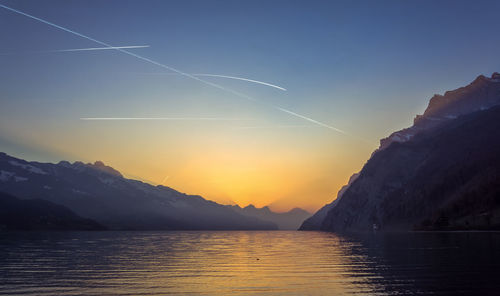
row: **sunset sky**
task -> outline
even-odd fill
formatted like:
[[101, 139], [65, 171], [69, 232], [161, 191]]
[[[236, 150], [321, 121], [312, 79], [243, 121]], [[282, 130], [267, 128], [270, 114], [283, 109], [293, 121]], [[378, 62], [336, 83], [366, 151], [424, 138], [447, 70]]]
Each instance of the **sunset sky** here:
[[[126, 50], [145, 59], [115, 50], [64, 51], [60, 50], [104, 47], [98, 43], [4, 8], [0, 8], [0, 151], [29, 160], [57, 162], [61, 160], [92, 162], [99, 160], [117, 169], [127, 176], [227, 204], [269, 206], [278, 211], [299, 207], [312, 211], [332, 200], [351, 175], [361, 169], [380, 139], [399, 129], [411, 125], [415, 114], [422, 113], [432, 95], [465, 85], [481, 74], [487, 75], [500, 70], [498, 24], [500, 17], [500, 1], [309, 1], [170, 1], [150, 0], [120, 1], [116, 0], [12, 1], [0, 0], [1, 4], [113, 46], [149, 46]], [[245, 81], [216, 77], [178, 75], [159, 64], [174, 68], [184, 73], [236, 76], [277, 85], [285, 90]], [[85, 120], [81, 118], [165, 118], [161, 120]]]

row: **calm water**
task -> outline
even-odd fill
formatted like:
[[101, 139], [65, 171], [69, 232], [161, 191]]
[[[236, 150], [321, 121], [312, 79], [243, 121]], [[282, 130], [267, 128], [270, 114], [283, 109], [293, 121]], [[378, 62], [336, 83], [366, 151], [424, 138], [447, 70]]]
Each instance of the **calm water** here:
[[167, 294], [296, 295], [380, 295], [437, 294], [500, 295], [500, 233], [422, 233], [399, 235], [384, 235], [378, 234], [355, 238], [326, 233], [284, 231], [270, 232], [94, 232], [0, 233], [0, 294], [63, 295], [161, 295]]

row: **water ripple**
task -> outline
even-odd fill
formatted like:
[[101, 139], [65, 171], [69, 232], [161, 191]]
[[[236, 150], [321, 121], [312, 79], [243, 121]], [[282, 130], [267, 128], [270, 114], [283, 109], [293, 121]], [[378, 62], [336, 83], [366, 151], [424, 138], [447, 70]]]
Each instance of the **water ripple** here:
[[457, 233], [389, 235], [372, 235], [361, 237], [350, 237], [321, 232], [265, 231], [236, 231], [174, 232], [78, 232], [0, 233], [0, 294], [11, 295], [163, 295], [167, 294], [226, 295], [424, 295], [432, 294], [493, 295], [500, 290], [500, 283], [496, 279], [500, 265], [500, 233]]

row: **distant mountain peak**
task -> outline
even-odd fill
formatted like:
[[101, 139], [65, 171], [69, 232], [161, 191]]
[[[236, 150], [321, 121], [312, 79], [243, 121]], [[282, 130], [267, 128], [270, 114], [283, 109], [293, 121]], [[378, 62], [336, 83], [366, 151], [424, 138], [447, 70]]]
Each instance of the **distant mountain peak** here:
[[110, 166], [105, 165], [104, 162], [100, 161], [95, 161], [94, 164], [90, 163], [86, 164], [80, 161], [75, 161], [72, 165], [70, 162], [66, 161], [60, 161], [57, 165], [68, 168], [78, 169], [83, 170], [87, 168], [88, 168], [100, 171], [113, 176], [123, 178], [123, 175], [117, 170]]
[[302, 214], [311, 215], [311, 213], [301, 208], [296, 207], [292, 209], [287, 212], [288, 213], [298, 214]]
[[268, 205], [260, 208], [255, 207], [252, 203], [243, 208], [237, 205], [226, 205], [238, 213], [251, 217], [254, 217], [265, 221], [269, 221], [277, 224], [279, 229], [284, 230], [296, 230], [304, 219], [308, 218], [311, 214], [304, 210], [299, 208], [295, 208], [287, 212], [281, 213], [275, 212], [270, 209]]
[[[492, 89], [493, 93], [500, 86], [495, 83], [500, 81], [500, 75], [498, 72], [494, 72], [490, 78], [480, 74], [475, 80], [468, 85], [451, 91], [446, 91], [444, 95], [434, 95], [429, 102], [428, 106], [422, 117], [437, 115], [441, 115], [444, 113], [454, 114], [456, 115], [467, 114], [478, 110], [482, 107], [477, 104], [484, 104], [483, 108], [488, 108], [500, 103], [497, 98], [492, 98], [488, 94]], [[481, 88], [488, 88], [481, 92], [477, 93]]]
[[259, 209], [266, 212], [272, 212], [272, 210], [268, 207], [270, 206], [265, 206]]
[[91, 164], [86, 164], [91, 167], [99, 170], [112, 175], [123, 178], [123, 175], [117, 170], [110, 166], [105, 165], [102, 161], [95, 161], [93, 165]]
[[495, 72], [493, 73], [492, 73], [491, 77], [487, 77], [483, 75], [479, 75], [471, 84], [472, 85], [476, 85], [491, 82], [500, 82], [500, 73], [496, 72]]
[[101, 161], [95, 161], [94, 164], [94, 166], [99, 167], [105, 167], [105, 164]]

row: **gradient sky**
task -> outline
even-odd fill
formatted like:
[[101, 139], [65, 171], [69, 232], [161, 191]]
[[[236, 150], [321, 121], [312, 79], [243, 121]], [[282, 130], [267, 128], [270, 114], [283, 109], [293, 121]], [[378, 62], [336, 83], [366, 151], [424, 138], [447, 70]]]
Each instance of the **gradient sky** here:
[[[137, 178], [224, 203], [267, 205], [280, 212], [298, 206], [312, 211], [333, 199], [352, 173], [359, 171], [383, 137], [398, 129], [411, 125], [414, 115], [422, 113], [431, 95], [466, 85], [478, 75], [500, 71], [498, 22], [500, 18], [500, 1], [163, 1], [157, 0], [111, 1], [84, 0], [43, 1], [0, 0], [0, 3], [116, 46], [147, 45], [151, 47], [129, 50], [135, 53], [188, 73], [207, 73], [245, 77], [282, 86], [286, 91], [241, 81], [210, 77], [203, 79], [255, 98], [260, 102], [251, 101], [183, 76], [161, 74], [169, 71], [114, 50], [79, 52], [41, 52], [62, 49], [102, 47], [98, 44], [0, 8], [0, 150], [19, 157], [37, 161], [82, 160], [88, 162], [101, 160], [133, 178]], [[82, 121], [82, 117], [213, 117], [235, 119], [219, 121], [194, 120], [182, 121]], [[345, 135], [279, 111], [271, 106], [278, 106], [345, 131]]]

